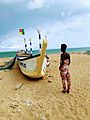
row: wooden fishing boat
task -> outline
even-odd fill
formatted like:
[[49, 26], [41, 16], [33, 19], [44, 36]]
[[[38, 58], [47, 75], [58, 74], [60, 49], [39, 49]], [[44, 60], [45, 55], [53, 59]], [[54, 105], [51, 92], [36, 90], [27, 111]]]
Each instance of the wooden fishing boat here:
[[44, 38], [42, 45], [41, 51], [40, 54], [34, 55], [27, 54], [22, 52], [18, 52], [16, 56], [17, 62], [22, 73], [27, 76], [31, 78], [40, 78], [44, 76], [45, 76], [46, 72], [46, 63], [47, 65], [46, 61], [47, 63], [45, 55], [46, 53], [47, 44], [47, 40], [45, 39]]

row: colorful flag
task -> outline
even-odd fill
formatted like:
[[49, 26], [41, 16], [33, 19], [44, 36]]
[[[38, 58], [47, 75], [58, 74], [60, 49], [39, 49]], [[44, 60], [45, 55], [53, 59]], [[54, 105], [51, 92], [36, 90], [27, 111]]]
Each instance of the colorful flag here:
[[24, 29], [19, 29], [19, 33], [22, 35], [24, 35], [25, 34]]

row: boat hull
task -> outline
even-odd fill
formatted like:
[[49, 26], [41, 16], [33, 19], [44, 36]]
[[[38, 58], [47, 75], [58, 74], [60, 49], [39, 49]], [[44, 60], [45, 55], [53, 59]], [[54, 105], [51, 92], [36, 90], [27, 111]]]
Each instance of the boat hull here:
[[[46, 72], [46, 58], [44, 58], [43, 65], [42, 64], [42, 69], [39, 73], [39, 69], [41, 68], [38, 67], [38, 69], [37, 68], [37, 63], [40, 58], [38, 57], [39, 58], [35, 58], [23, 61], [18, 61], [19, 67], [22, 73], [27, 76], [31, 78], [40, 78], [44, 76], [45, 76]], [[39, 66], [41, 65], [38, 65]]]
[[47, 41], [48, 40], [44, 39], [42, 45], [41, 51], [40, 54], [34, 55], [35, 56], [31, 55], [26, 55], [26, 54], [22, 56], [22, 53], [18, 53], [17, 56], [17, 61], [20, 69], [23, 74], [31, 78], [40, 78], [44, 76], [45, 76], [46, 72], [47, 61], [45, 56], [46, 52], [47, 45]]

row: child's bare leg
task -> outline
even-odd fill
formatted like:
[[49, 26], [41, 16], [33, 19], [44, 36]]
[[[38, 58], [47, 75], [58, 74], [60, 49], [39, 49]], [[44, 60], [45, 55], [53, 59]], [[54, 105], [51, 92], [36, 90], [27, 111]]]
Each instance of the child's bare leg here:
[[67, 89], [66, 86], [66, 74], [63, 72], [60, 73], [61, 76], [63, 89], [62, 92], [65, 93]]
[[62, 91], [64, 94], [66, 91], [66, 80], [64, 79], [62, 79], [63, 90]]
[[68, 73], [67, 76], [67, 93], [70, 93], [71, 87], [71, 82], [70, 77], [70, 73]]

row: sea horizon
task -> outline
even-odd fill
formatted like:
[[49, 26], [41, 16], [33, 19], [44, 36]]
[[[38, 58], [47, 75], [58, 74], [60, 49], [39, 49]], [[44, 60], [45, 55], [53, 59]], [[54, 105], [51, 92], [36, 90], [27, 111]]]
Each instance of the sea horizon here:
[[[76, 52], [74, 53], [83, 52], [90, 51], [90, 47], [79, 47], [77, 48], [67, 48], [67, 52], [73, 53]], [[16, 54], [16, 52], [19, 50], [15, 51], [1, 51], [0, 54], [0, 58], [14, 57]], [[60, 49], [47, 49], [46, 52], [47, 54], [51, 54], [60, 53], [61, 52]], [[39, 50], [34, 50], [33, 49], [32, 54], [34, 54], [34, 55], [39, 53]]]

